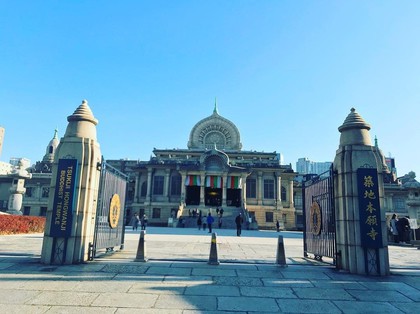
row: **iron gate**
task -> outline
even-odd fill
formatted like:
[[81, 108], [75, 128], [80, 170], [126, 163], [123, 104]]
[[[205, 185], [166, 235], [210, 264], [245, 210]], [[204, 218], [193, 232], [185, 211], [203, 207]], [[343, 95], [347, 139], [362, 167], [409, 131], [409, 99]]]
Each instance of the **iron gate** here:
[[332, 169], [307, 181], [303, 182], [303, 196], [304, 236], [304, 256], [307, 257], [309, 252], [318, 260], [322, 260], [322, 257], [329, 257], [333, 259], [333, 264], [336, 264], [336, 231], [335, 220], [334, 203], [333, 174]]
[[101, 167], [101, 176], [100, 180], [98, 201], [95, 230], [94, 235], [94, 241], [90, 245], [89, 259], [92, 260], [96, 255], [98, 250], [104, 249], [108, 252], [113, 250], [117, 245], [122, 249], [124, 244], [125, 201], [127, 181], [127, 176], [118, 170], [103, 161]]

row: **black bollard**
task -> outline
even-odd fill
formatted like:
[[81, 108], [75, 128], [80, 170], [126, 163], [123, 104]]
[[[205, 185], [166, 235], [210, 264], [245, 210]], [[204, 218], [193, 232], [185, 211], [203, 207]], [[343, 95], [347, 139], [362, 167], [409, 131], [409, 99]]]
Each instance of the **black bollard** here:
[[213, 265], [218, 265], [220, 264], [218, 258], [217, 248], [217, 244], [216, 233], [212, 233], [211, 243], [209, 260], [208, 264]]
[[140, 232], [140, 236], [138, 246], [137, 253], [135, 261], [140, 262], [147, 262], [146, 253], [145, 236], [146, 232], [147, 231], [143, 230]]
[[280, 266], [285, 267], [287, 267], [285, 253], [283, 238], [284, 237], [280, 235], [278, 238], [277, 252], [276, 263], [277, 264]]

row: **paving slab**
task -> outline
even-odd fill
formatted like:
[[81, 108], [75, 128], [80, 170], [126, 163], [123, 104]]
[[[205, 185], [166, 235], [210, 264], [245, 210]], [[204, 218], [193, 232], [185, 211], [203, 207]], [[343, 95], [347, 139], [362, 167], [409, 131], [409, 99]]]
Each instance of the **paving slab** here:
[[217, 301], [216, 297], [212, 296], [182, 296], [182, 297], [171, 295], [160, 295], [157, 301], [156, 300], [155, 308], [166, 309], [179, 309], [202, 310], [208, 310], [212, 311], [217, 310]]
[[153, 308], [160, 294], [148, 294], [126, 293], [102, 293], [96, 298], [95, 298], [91, 304], [92, 306], [103, 307], [105, 306], [110, 307], [114, 307], [121, 308], [119, 307], [144, 308]]
[[342, 313], [340, 309], [332, 302], [327, 300], [312, 300], [290, 299], [278, 299], [277, 301], [281, 312], [288, 313]]
[[276, 312], [279, 308], [275, 299], [273, 298], [266, 298], [244, 297], [218, 297], [218, 309], [220, 310], [237, 311], [256, 312], [260, 313], [265, 312]]
[[26, 302], [26, 304], [41, 305], [56, 305], [79, 306], [87, 306], [91, 305], [94, 300], [98, 297], [98, 293], [71, 292], [58, 292], [44, 291], [39, 293]]
[[288, 267], [281, 267], [273, 263], [272, 253], [276, 247], [278, 233], [267, 231], [246, 231], [241, 238], [232, 236], [231, 231], [221, 231], [217, 236], [219, 254], [224, 256], [219, 266], [207, 265], [211, 236], [200, 231], [153, 227], [148, 230], [147, 244], [151, 257], [147, 263], [134, 262], [140, 234], [127, 232], [125, 249], [101, 254], [93, 261], [77, 265], [41, 265], [40, 258], [42, 235], [0, 236], [0, 313], [93, 313], [192, 314], [224, 314], [277, 313], [352, 313], [367, 312], [416, 313], [420, 307], [420, 266], [417, 252], [407, 247], [390, 247], [391, 275], [383, 277], [356, 275], [337, 270], [327, 263], [304, 258], [301, 233], [281, 233], [284, 237]]
[[231, 286], [211, 285], [194, 285], [196, 286], [191, 286], [187, 287], [185, 291], [185, 295], [210, 296], [240, 296], [239, 288], [235, 286]]
[[369, 301], [364, 302], [344, 301], [332, 301], [343, 313], [352, 313], [356, 314], [363, 313], [405, 313], [400, 311], [397, 307], [387, 302], [377, 302], [373, 301], [369, 302]]

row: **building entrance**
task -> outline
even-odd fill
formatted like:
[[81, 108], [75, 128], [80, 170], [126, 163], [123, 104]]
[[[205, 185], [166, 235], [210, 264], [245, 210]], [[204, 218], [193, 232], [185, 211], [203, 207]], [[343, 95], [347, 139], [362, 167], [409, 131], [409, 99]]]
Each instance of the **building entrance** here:
[[240, 189], [227, 189], [226, 205], [229, 206], [240, 207], [242, 206], [241, 197], [242, 190]]
[[208, 206], [221, 206], [222, 204], [222, 189], [220, 188], [214, 188], [206, 187], [205, 190], [205, 204]]
[[186, 196], [185, 201], [186, 205], [199, 205], [200, 203], [200, 186], [186, 186]]

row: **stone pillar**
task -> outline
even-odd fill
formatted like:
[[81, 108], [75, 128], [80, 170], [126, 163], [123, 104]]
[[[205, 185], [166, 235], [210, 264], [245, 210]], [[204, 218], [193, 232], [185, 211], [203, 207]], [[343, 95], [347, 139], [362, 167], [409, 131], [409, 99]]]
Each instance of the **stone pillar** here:
[[186, 191], [185, 181], [186, 179], [186, 173], [182, 172], [181, 175], [181, 203], [183, 204], [185, 203]]
[[246, 209], [247, 208], [246, 203], [247, 199], [246, 198], [246, 181], [247, 175], [245, 174], [243, 174], [242, 177], [242, 207]]
[[150, 205], [151, 203], [152, 184], [152, 176], [153, 170], [152, 168], [148, 168], [147, 186], [147, 190], [145, 203], [146, 205]]
[[168, 202], [169, 200], [169, 189], [170, 173], [170, 169], [165, 169], [164, 187], [164, 198], [165, 196]]
[[294, 201], [293, 188], [293, 181], [291, 178], [289, 181], [289, 190], [288, 188], [289, 196], [289, 206], [291, 209], [294, 205]]
[[227, 174], [223, 174], [222, 179], [222, 207], [226, 207], [227, 205], [226, 201], [227, 199]]
[[262, 177], [262, 173], [263, 172], [259, 171], [257, 177], [257, 203], [258, 205], [262, 205], [262, 194], [263, 186]]
[[134, 195], [134, 202], [137, 203], [139, 202], [141, 188], [140, 183], [141, 175], [138, 171], [135, 176], [135, 180]]
[[341, 133], [340, 144], [335, 157], [333, 166], [334, 172], [334, 188], [335, 198], [337, 253], [337, 267], [355, 274], [380, 275], [389, 275], [389, 260], [387, 242], [387, 230], [385, 217], [384, 202], [383, 172], [387, 170], [382, 153], [377, 147], [372, 146], [369, 133], [370, 127], [357, 112], [353, 107], [344, 122], [338, 129]]
[[67, 119], [68, 123], [66, 131], [57, 148], [52, 169], [51, 191], [48, 206], [46, 224], [41, 257], [42, 264], [68, 264], [81, 263], [88, 260], [89, 244], [93, 242], [98, 196], [98, 192], [101, 169], [101, 152], [97, 141], [96, 130], [97, 121], [94, 117], [86, 101], [81, 104]]
[[205, 173], [201, 173], [200, 176], [200, 185], [201, 183], [200, 192], [200, 206], [206, 206], [205, 201]]
[[280, 173], [276, 173], [277, 178], [276, 187], [276, 210], [280, 209], [282, 208], [281, 191], [281, 178]]

